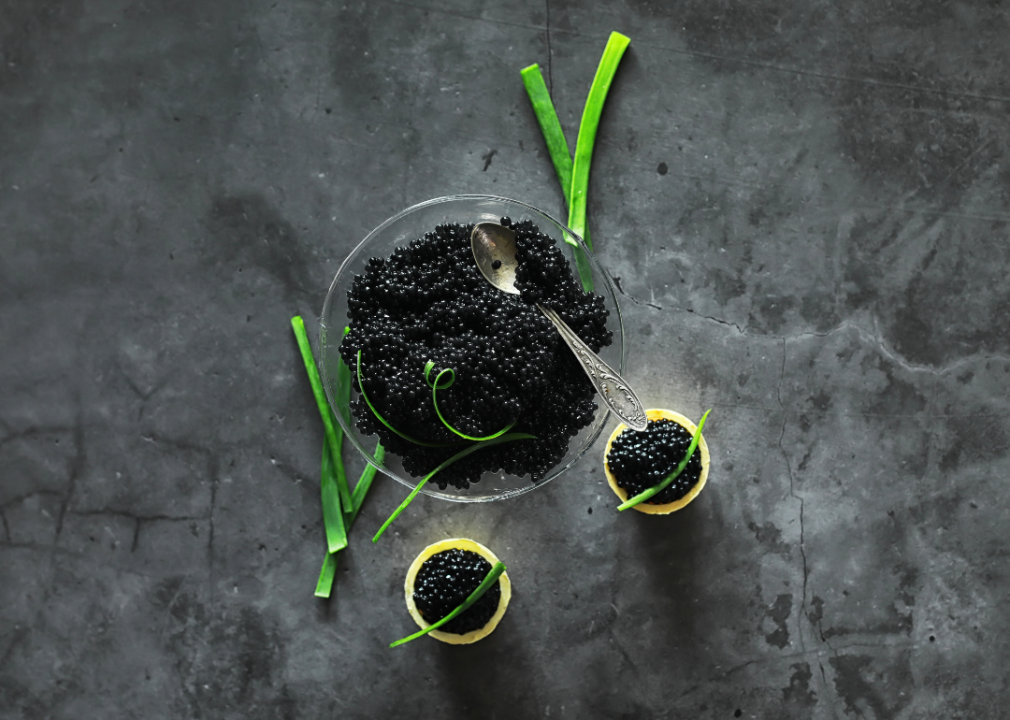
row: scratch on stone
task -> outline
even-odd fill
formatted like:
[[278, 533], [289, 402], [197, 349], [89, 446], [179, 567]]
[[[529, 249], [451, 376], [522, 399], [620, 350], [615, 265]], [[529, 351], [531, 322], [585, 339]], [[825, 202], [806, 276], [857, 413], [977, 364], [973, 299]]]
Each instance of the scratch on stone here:
[[538, 26], [494, 18], [489, 18], [448, 9], [413, 3], [394, 0], [385, 0], [385, 4], [407, 7], [427, 13], [433, 13], [482, 22], [494, 25], [502, 25], [506, 26], [533, 30], [540, 29]]
[[940, 376], [950, 372], [964, 365], [981, 360], [985, 361], [998, 360], [1010, 363], [1010, 358], [998, 354], [988, 355], [978, 353], [960, 358], [944, 366], [938, 368], [930, 366], [911, 363], [889, 348], [883, 339], [879, 327], [879, 322], [876, 316], [873, 316], [873, 333], [869, 332], [857, 325], [853, 325], [854, 329], [862, 336], [877, 347], [883, 355], [910, 372], [923, 372]]
[[[735, 56], [689, 50], [635, 41], [639, 47], [651, 47], [674, 53], [728, 62], [780, 72], [864, 85], [910, 91], [953, 98], [977, 100], [981, 101], [1010, 103], [1010, 97], [977, 93], [952, 91], [941, 88], [933, 88], [890, 81], [883, 81], [865, 77], [856, 77], [815, 70], [782, 66]], [[578, 36], [577, 32], [569, 33]]]
[[621, 283], [621, 277], [613, 276], [614, 282], [619, 292], [626, 297], [627, 297], [635, 303], [639, 305], [651, 307], [655, 309], [662, 310], [662, 307], [654, 303], [640, 300], [632, 296], [625, 291]]
[[108, 516], [121, 517], [135, 521], [146, 522], [158, 521], [181, 522], [204, 521], [208, 519], [208, 516], [169, 515], [161, 514], [145, 515], [126, 510], [108, 509], [97, 509], [95, 510], [74, 510], [68, 511], [68, 514], [80, 517]]
[[63, 493], [53, 490], [37, 490], [12, 497], [0, 506], [0, 511], [5, 510], [30, 498], [37, 497], [53, 496], [59, 498], [63, 498]]
[[[47, 544], [31, 542], [1, 542], [0, 547], [15, 549], [30, 550], [47, 554], [51, 560], [53, 556], [57, 555], [79, 559], [88, 557], [84, 553], [72, 551], [54, 544]], [[48, 598], [51, 592], [51, 588], [45, 591], [44, 599]]]
[[73, 432], [75, 448], [75, 454], [70, 469], [67, 489], [61, 502], [57, 520], [55, 537], [58, 541], [63, 528], [64, 519], [76, 486], [77, 479], [83, 471], [85, 460], [83, 407], [79, 395], [74, 399], [77, 408]]
[[632, 671], [637, 671], [637, 665], [619, 641], [617, 641], [612, 635], [611, 640], [625, 662]]
[[219, 469], [216, 461], [212, 457], [210, 461], [211, 479], [211, 490], [210, 506], [208, 515], [209, 519], [208, 546], [208, 574], [210, 586], [209, 591], [209, 596], [212, 602], [215, 596], [214, 589], [216, 580], [215, 576], [214, 555], [213, 545], [215, 532], [214, 517], [216, 505], [216, 495], [218, 484], [218, 479]]
[[784, 664], [798, 660], [810, 660], [822, 654], [817, 651], [804, 651], [771, 656], [765, 656], [748, 660], [733, 666], [702, 683], [696, 684], [684, 691], [679, 697], [684, 698], [708, 684], [713, 683], [717, 684], [746, 668], [754, 665], [761, 666], [776, 663]]
[[[715, 323], [736, 329], [741, 335], [770, 340], [793, 341], [809, 338], [824, 338], [847, 329], [853, 330], [868, 344], [875, 348], [888, 359], [910, 372], [941, 376], [973, 363], [996, 361], [1010, 363], [1010, 357], [997, 353], [991, 354], [977, 353], [960, 358], [940, 367], [911, 363], [896, 352], [888, 347], [881, 334], [877, 317], [872, 315], [873, 331], [868, 330], [857, 323], [849, 320], [842, 321], [836, 326], [824, 331], [807, 331], [786, 335], [781, 335], [753, 333], [735, 323], [717, 317], [705, 315], [689, 308], [676, 307], [675, 309]], [[614, 278], [619, 290], [626, 295], [621, 288], [618, 278]], [[641, 303], [632, 297], [633, 301]]]

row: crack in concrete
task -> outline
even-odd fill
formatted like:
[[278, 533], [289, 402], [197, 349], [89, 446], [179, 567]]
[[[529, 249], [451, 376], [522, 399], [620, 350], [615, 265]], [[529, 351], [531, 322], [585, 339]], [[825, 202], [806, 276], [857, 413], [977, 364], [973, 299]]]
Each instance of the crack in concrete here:
[[10, 543], [12, 540], [9, 524], [8, 523], [3, 509], [0, 509], [0, 521], [2, 521], [6, 542]]
[[160, 382], [156, 383], [149, 391], [145, 392], [140, 388], [122, 366], [121, 362], [117, 362], [117, 367], [121, 375], [124, 379], [127, 385], [132, 392], [145, 403], [166, 384], [167, 380], [163, 378]]
[[[778, 446], [785, 462], [789, 481], [789, 495], [799, 503], [799, 515], [800, 533], [799, 548], [802, 564], [802, 586], [800, 610], [800, 618], [806, 617], [807, 596], [809, 573], [809, 568], [805, 546], [805, 504], [803, 498], [796, 495], [795, 488], [795, 479], [789, 456], [784, 447], [783, 441], [787, 425], [788, 414], [782, 399], [781, 391], [785, 376], [786, 366], [786, 347], [787, 341], [782, 339], [782, 360], [778, 385], [776, 389], [776, 396], [783, 415], [782, 424], [778, 441]], [[806, 651], [804, 634], [801, 630], [798, 635], [801, 650]]]
[[32, 426], [21, 431], [12, 433], [0, 439], [0, 447], [14, 441], [52, 434], [57, 434], [71, 432], [75, 429], [71, 426]]
[[[738, 324], [712, 316], [704, 315], [688, 308], [679, 308], [683, 311], [696, 316], [716, 323], [721, 325], [735, 328], [739, 334], [746, 336], [753, 336], [745, 328], [741, 328]], [[769, 336], [756, 336], [759, 337], [771, 337]]]

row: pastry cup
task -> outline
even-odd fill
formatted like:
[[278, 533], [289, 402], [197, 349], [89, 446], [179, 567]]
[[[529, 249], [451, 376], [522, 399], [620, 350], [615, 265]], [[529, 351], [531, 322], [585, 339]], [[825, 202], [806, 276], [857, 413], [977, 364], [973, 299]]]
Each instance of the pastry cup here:
[[[705, 486], [709, 471], [710, 459], [708, 447], [703, 434], [698, 444], [697, 451], [701, 453], [701, 471], [698, 481], [685, 496], [673, 502], [659, 505], [650, 504], [646, 501], [635, 505], [632, 509], [646, 514], [665, 515], [676, 511], [688, 505], [701, 491]], [[604, 467], [607, 480], [611, 488], [623, 503], [629, 499], [628, 493], [618, 485], [609, 467], [608, 459], [614, 440], [629, 427], [622, 423], [613, 432], [607, 442], [604, 454]], [[646, 411], [649, 421], [666, 419], [676, 422], [685, 428], [693, 435], [697, 433], [697, 426], [690, 420], [681, 414], [665, 409], [650, 409]]]
[[[427, 628], [430, 624], [424, 619], [414, 603], [413, 595], [416, 577], [423, 563], [429, 558], [441, 552], [452, 549], [465, 550], [478, 553], [493, 566], [500, 561], [488, 548], [472, 540], [464, 538], [453, 538], [440, 541], [427, 546], [415, 559], [408, 570], [404, 585], [407, 608], [410, 614], [421, 629]], [[503, 572], [499, 578], [501, 594], [497, 610], [488, 622], [482, 627], [462, 635], [438, 630], [429, 631], [428, 636], [450, 644], [471, 644], [489, 635], [499, 623], [504, 614], [511, 596], [511, 584], [507, 572]]]

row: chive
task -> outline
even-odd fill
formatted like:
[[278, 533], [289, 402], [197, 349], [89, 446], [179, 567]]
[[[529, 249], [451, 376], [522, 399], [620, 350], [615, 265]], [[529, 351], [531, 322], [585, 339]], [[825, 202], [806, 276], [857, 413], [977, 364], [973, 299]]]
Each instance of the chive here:
[[668, 486], [683, 472], [697, 448], [702, 435], [702, 429], [711, 409], [702, 416], [687, 452], [685, 456], [675, 469], [666, 478], [656, 485], [627, 500], [618, 507], [619, 512], [628, 509], [656, 495]]
[[[344, 521], [348, 532], [352, 526], [361, 508], [368, 491], [376, 474], [376, 467], [368, 463], [352, 493], [352, 506], [349, 512], [344, 514]], [[315, 592], [316, 597], [329, 598], [331, 593], [336, 570], [339, 552], [328, 552], [325, 555]], [[381, 463], [384, 457], [384, 447], [378, 442], [375, 452], [375, 459]]]
[[[454, 428], [443, 416], [437, 402], [437, 389], [447, 389], [453, 385], [455, 380], [455, 371], [451, 368], [443, 369], [436, 377], [433, 383], [430, 379], [430, 373], [435, 363], [429, 360], [425, 366], [425, 380], [432, 389], [433, 404], [439, 418], [445, 427], [455, 434], [464, 439], [479, 442], [493, 439], [505, 433], [514, 426], [517, 420], [513, 420], [502, 429], [495, 433], [484, 437], [476, 437], [467, 435]], [[443, 385], [438, 384], [445, 373], [451, 373], [447, 384]]]
[[569, 205], [569, 218], [568, 225], [577, 235], [582, 236], [587, 246], [592, 250], [592, 244], [586, 232], [586, 206], [591, 158], [604, 103], [618, 66], [625, 50], [630, 42], [630, 38], [612, 31], [589, 92], [580, 125], [573, 163], [572, 181]]
[[421, 489], [436, 473], [460, 459], [486, 446], [499, 444], [515, 440], [530, 439], [537, 439], [534, 435], [526, 433], [509, 433], [493, 439], [472, 445], [457, 453], [439, 465], [423, 478], [380, 528], [371, 541], [375, 543], [390, 525], [414, 499]]
[[[352, 494], [352, 506], [349, 512], [345, 514], [345, 520], [348, 527], [352, 525], [359, 512], [376, 474], [377, 468], [371, 464], [367, 464]], [[382, 463], [385, 454], [385, 450], [380, 441], [376, 446], [374, 458], [377, 462]]]
[[326, 598], [330, 597], [337, 567], [337, 563], [338, 553], [331, 553], [327, 552], [325, 556], [318, 580], [316, 588], [314, 593], [316, 597]]
[[538, 64], [533, 64], [520, 72], [537, 120], [540, 127], [563, 192], [566, 204], [570, 202], [570, 195], [572, 179], [572, 160], [564, 134]]
[[[567, 145], [555, 111], [538, 66], [534, 64], [522, 70], [521, 75], [542, 132], [569, 208], [568, 227], [583, 240], [591, 251], [592, 243], [586, 223], [586, 208], [591, 158], [604, 102], [622, 56], [631, 39], [614, 31], [610, 36], [589, 93], [579, 128], [574, 159], [570, 159]], [[584, 290], [590, 293], [593, 289], [592, 270], [587, 258], [573, 239], [565, 238], [566, 242], [573, 246], [577, 269]]]
[[[336, 482], [332, 457], [328, 445], [324, 443], [322, 452], [321, 471], [321, 490], [323, 521], [327, 542], [328, 553], [334, 553], [346, 547], [348, 543], [345, 519], [345, 513], [342, 509]], [[349, 502], [347, 508], [351, 508]]]
[[[570, 205], [571, 199], [573, 163], [555, 110], [538, 66], [534, 64], [521, 71], [521, 75], [546, 143], [560, 183], [566, 203]], [[577, 269], [584, 288], [588, 293], [593, 290], [592, 271], [577, 242], [569, 237], [565, 237], [565, 242], [573, 246]], [[583, 227], [583, 240], [589, 245], [588, 228]]]
[[392, 648], [406, 643], [423, 636], [449, 622], [464, 612], [470, 607], [497, 582], [501, 574], [505, 572], [506, 566], [498, 561], [476, 589], [457, 607], [442, 619], [411, 635], [391, 643], [389, 647]]
[[365, 391], [361, 370], [361, 351], [359, 350], [357, 354], [357, 375], [360, 392], [366, 403], [377, 419], [391, 431], [401, 437], [415, 444], [428, 447], [450, 447], [459, 443], [432, 443], [417, 440], [399, 431], [390, 425], [377, 410], [371, 402]]
[[[296, 338], [324, 427], [324, 432], [336, 469], [336, 483], [341, 505], [345, 507], [350, 507], [350, 495], [342, 461], [342, 443], [343, 431], [339, 426], [335, 429], [330, 408], [322, 385], [303, 321], [300, 316], [296, 316], [291, 319], [292, 327]], [[340, 431], [339, 436], [336, 429]]]

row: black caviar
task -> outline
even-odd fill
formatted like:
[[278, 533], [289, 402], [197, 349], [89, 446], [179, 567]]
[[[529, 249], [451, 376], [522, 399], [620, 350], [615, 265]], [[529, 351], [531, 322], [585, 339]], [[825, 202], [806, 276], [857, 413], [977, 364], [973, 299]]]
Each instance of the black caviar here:
[[[454, 548], [436, 554], [425, 560], [416, 576], [413, 597], [415, 605], [426, 622], [432, 624], [440, 620], [465, 601], [492, 569], [492, 565], [483, 557], [475, 552]], [[484, 627], [496, 612], [500, 601], [500, 579], [463, 613], [439, 628], [440, 631], [461, 635]]]
[[[658, 484], [673, 472], [686, 455], [693, 437], [689, 431], [677, 422], [665, 418], [649, 421], [645, 432], [623, 431], [612, 443], [607, 458], [607, 465], [617, 485], [625, 490], [630, 498]], [[657, 505], [671, 503], [684, 497], [699, 481], [702, 469], [700, 448], [696, 448], [684, 471], [668, 486], [644, 503]]]
[[389, 258], [371, 258], [364, 274], [356, 275], [348, 292], [349, 333], [344, 337], [339, 352], [351, 370], [354, 388], [360, 392], [356, 371], [359, 350], [365, 391], [378, 412], [396, 430], [422, 442], [446, 444], [442, 447], [420, 446], [397, 435], [380, 422], [360, 395], [350, 404], [358, 429], [365, 434], [378, 434], [387, 451], [397, 454], [411, 475], [425, 475], [471, 443], [446, 429], [436, 413], [424, 365], [432, 361], [431, 380], [447, 367], [455, 371], [455, 383], [438, 391], [439, 409], [450, 424], [465, 435], [484, 438], [515, 422], [509, 432], [531, 433], [536, 440], [517, 440], [482, 448], [437, 473], [432, 479], [442, 490], [450, 484], [461, 489], [478, 480], [485, 471], [527, 475], [536, 483], [565, 456], [570, 438], [592, 421], [596, 410], [593, 388], [570, 350], [534, 303], [552, 307], [595, 352], [613, 340], [605, 325], [608, 314], [601, 296], [583, 291], [556, 242], [530, 221], [501, 220], [515, 231], [518, 264], [515, 284], [521, 295], [509, 295], [491, 286], [477, 268], [469, 245], [473, 225], [444, 224], [392, 252]]

